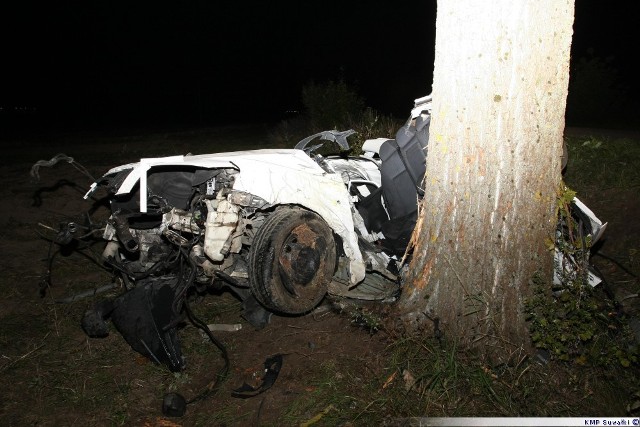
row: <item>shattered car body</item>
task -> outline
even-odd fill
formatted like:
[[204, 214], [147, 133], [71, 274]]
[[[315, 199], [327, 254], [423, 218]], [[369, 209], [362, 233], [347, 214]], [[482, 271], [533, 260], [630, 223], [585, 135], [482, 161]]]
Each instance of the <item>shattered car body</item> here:
[[[347, 139], [354, 131], [325, 131], [303, 139], [292, 149], [271, 149], [142, 159], [138, 162], [112, 168], [93, 184], [85, 198], [102, 189], [108, 193], [110, 215], [102, 236], [107, 243], [102, 255], [104, 262], [121, 277], [127, 291], [115, 300], [101, 303], [83, 317], [83, 328], [91, 337], [107, 334], [105, 321], [108, 317], [134, 349], [173, 370], [184, 368], [176, 327], [188, 309], [187, 296], [191, 290], [229, 289], [242, 300], [244, 318], [256, 328], [265, 327], [272, 313], [303, 314], [315, 308], [326, 295], [369, 300], [392, 301], [399, 294], [405, 253], [416, 222], [419, 202], [424, 195], [422, 181], [425, 171], [431, 108], [431, 96], [416, 100], [408, 121], [397, 133], [395, 139], [380, 138], [364, 141], [362, 156], [349, 156]], [[343, 154], [324, 156], [318, 154], [325, 141], [336, 143]], [[589, 211], [590, 232], [599, 236], [602, 223]], [[556, 263], [569, 270], [575, 261], [556, 253]]]
[[[192, 282], [204, 286], [216, 281], [232, 287], [249, 306], [286, 314], [300, 314], [313, 309], [327, 293], [369, 299], [391, 299], [398, 291], [399, 256], [403, 254], [416, 218], [418, 197], [425, 164], [431, 98], [426, 97], [418, 104], [408, 124], [398, 135], [405, 141], [384, 139], [366, 141], [365, 155], [354, 157], [336, 155], [324, 157], [314, 152], [323, 144], [311, 145], [319, 141], [331, 141], [348, 151], [347, 137], [355, 132], [326, 131], [304, 139], [293, 149], [274, 149], [143, 159], [139, 162], [115, 167], [94, 183], [85, 198], [102, 186], [110, 192], [111, 216], [102, 237], [108, 242], [102, 257], [119, 272], [130, 287], [155, 277], [178, 274], [169, 261], [183, 255], [192, 267]], [[385, 180], [390, 191], [383, 195]]]
[[301, 150], [261, 150], [257, 151], [151, 159], [142, 159], [140, 163], [118, 167], [108, 172], [103, 179], [106, 184], [117, 187], [112, 204], [112, 217], [104, 237], [111, 242], [113, 251], [141, 252], [140, 269], [148, 267], [157, 260], [149, 255], [155, 245], [161, 244], [163, 238], [184, 247], [193, 236], [202, 235], [203, 241], [194, 243], [190, 249], [193, 259], [197, 261], [206, 276], [213, 277], [216, 270], [223, 270], [233, 277], [246, 277], [246, 268], [236, 259], [229, 261], [229, 257], [241, 252], [243, 245], [252, 245], [255, 233], [272, 210], [279, 206], [297, 206], [317, 213], [343, 241], [343, 249], [349, 260], [352, 282], [357, 283], [364, 278], [364, 262], [357, 246], [348, 194], [340, 175], [328, 174]]
[[[353, 216], [356, 211], [342, 174], [329, 173], [300, 149], [287, 150], [266, 150], [197, 156], [185, 156], [157, 159], [143, 159], [140, 163], [118, 167], [108, 171], [99, 183], [115, 190], [110, 204], [112, 213], [104, 234], [108, 243], [103, 255], [109, 262], [118, 264], [128, 278], [155, 269], [175, 252], [186, 253], [197, 269], [194, 281], [205, 284], [217, 278], [242, 288], [250, 287], [258, 300], [268, 309], [290, 314], [303, 313], [313, 308], [325, 294], [336, 267], [338, 250], [344, 261], [342, 269], [346, 280], [340, 285], [346, 290], [364, 280], [367, 261], [373, 266], [387, 265], [389, 258], [383, 252], [373, 251], [369, 254], [361, 252]], [[351, 160], [357, 163], [358, 176], [369, 185], [379, 185], [376, 162], [370, 160]], [[280, 290], [270, 286], [272, 279], [281, 282]], [[326, 160], [325, 168], [330, 167], [331, 160]], [[281, 291], [289, 295], [276, 296]]]
[[[109, 332], [105, 321], [109, 318], [130, 345], [137, 351], [173, 370], [185, 367], [175, 329], [188, 310], [187, 294], [197, 291], [229, 289], [243, 301], [243, 317], [258, 329], [268, 324], [272, 313], [299, 314], [312, 310], [327, 294], [369, 300], [394, 300], [399, 293], [402, 259], [415, 224], [425, 165], [431, 98], [426, 97], [417, 101], [409, 121], [397, 134], [397, 138], [368, 140], [363, 147], [364, 154], [356, 157], [346, 155], [349, 149], [347, 139], [354, 131], [325, 131], [303, 139], [292, 149], [274, 149], [142, 159], [138, 162], [112, 168], [93, 184], [85, 197], [106, 189], [111, 213], [101, 237], [107, 242], [102, 255], [103, 262], [122, 279], [127, 291], [114, 300], [101, 302], [86, 313], [82, 321], [83, 329], [91, 336], [104, 336]], [[325, 156], [316, 153], [327, 141], [338, 144], [341, 154]], [[73, 230], [60, 230], [62, 235], [73, 235]]]

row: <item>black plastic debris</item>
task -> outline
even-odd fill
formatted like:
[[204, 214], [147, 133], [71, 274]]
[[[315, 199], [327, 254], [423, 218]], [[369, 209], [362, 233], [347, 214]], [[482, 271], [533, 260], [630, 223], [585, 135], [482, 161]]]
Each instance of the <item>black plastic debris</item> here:
[[158, 279], [132, 289], [112, 301], [104, 301], [96, 305], [93, 309], [86, 312], [82, 320], [82, 327], [90, 337], [103, 337], [108, 335], [108, 327], [105, 321], [109, 316], [114, 325], [129, 345], [136, 351], [157, 363], [166, 365], [171, 371], [176, 372], [184, 369], [185, 365], [176, 328], [177, 321], [173, 306], [176, 296], [173, 286], [175, 281]]
[[283, 357], [281, 354], [277, 354], [266, 359], [264, 363], [265, 371], [265, 375], [263, 376], [261, 384], [257, 387], [253, 387], [245, 382], [241, 387], [233, 391], [231, 396], [239, 398], [248, 398], [256, 396], [271, 388], [275, 382], [281, 369], [283, 361]]
[[89, 337], [96, 338], [103, 338], [109, 335], [109, 328], [106, 322], [107, 317], [110, 315], [114, 308], [114, 302], [111, 300], [105, 300], [98, 303], [90, 310], [86, 311], [81, 321], [82, 328]]
[[176, 329], [175, 324], [175, 314], [172, 309], [175, 298], [174, 289], [167, 283], [160, 284], [151, 283], [134, 288], [115, 300], [115, 307], [111, 316], [112, 322], [131, 347], [136, 351], [156, 362], [165, 365], [173, 372], [180, 371], [185, 365]]
[[170, 417], [182, 417], [186, 412], [187, 407], [187, 403], [184, 397], [178, 393], [172, 392], [173, 393], [168, 393], [164, 396], [162, 406], [162, 411], [163, 415]]

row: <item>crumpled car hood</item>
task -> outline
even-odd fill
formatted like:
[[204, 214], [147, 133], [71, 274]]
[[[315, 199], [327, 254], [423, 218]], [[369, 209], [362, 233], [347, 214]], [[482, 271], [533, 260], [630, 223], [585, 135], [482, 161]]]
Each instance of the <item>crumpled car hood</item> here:
[[[108, 176], [131, 168], [131, 171], [117, 189], [116, 196], [133, 192], [138, 182], [140, 183], [140, 212], [147, 212], [147, 174], [150, 169], [160, 166], [189, 166], [211, 169], [218, 168], [231, 168], [240, 172], [236, 177], [233, 189], [250, 193], [263, 199], [271, 205], [289, 204], [302, 206], [319, 214], [342, 239], [344, 252], [350, 260], [350, 281], [354, 285], [360, 282], [365, 276], [365, 266], [358, 244], [351, 212], [351, 202], [342, 177], [338, 174], [328, 173], [303, 151], [298, 149], [264, 149], [257, 150], [199, 155], [176, 156], [157, 158], [146, 158], [137, 163], [133, 163], [112, 168], [104, 176]], [[97, 185], [95, 182], [87, 197]]]
[[123, 165], [111, 169], [104, 175], [111, 175], [124, 170], [133, 169], [120, 186], [116, 194], [126, 194], [131, 192], [136, 183], [143, 177], [146, 171], [155, 166], [166, 165], [173, 165], [190, 166], [206, 168], [231, 168], [241, 170], [249, 170], [255, 168], [274, 168], [274, 167], [296, 171], [302, 171], [311, 174], [320, 176], [326, 174], [314, 161], [301, 150], [291, 149], [264, 149], [260, 150], [242, 151], [234, 152], [198, 155], [176, 156], [153, 158], [143, 158], [140, 162]]

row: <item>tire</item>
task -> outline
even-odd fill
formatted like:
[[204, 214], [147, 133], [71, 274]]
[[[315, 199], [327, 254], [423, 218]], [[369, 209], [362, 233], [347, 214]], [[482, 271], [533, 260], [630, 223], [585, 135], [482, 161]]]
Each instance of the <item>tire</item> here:
[[257, 300], [269, 310], [286, 314], [302, 314], [316, 307], [325, 295], [336, 268], [336, 246], [332, 230], [321, 217], [310, 211], [295, 207], [281, 207], [269, 216], [256, 233], [249, 255], [249, 269], [250, 287]]

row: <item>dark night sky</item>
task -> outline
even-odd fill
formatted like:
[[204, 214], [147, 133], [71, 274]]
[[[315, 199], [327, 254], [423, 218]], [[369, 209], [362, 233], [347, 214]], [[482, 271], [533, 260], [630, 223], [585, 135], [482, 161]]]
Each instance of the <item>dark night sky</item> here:
[[[30, 119], [70, 126], [160, 124], [164, 123], [207, 124], [278, 119], [286, 109], [299, 109], [301, 86], [312, 80], [319, 82], [343, 78], [358, 89], [369, 105], [385, 113], [404, 115], [413, 99], [430, 91], [432, 76], [436, 2], [377, 1], [357, 2], [325, 0], [313, 2], [228, 2], [196, 1], [147, 3], [103, 1], [69, 2], [21, 2], [0, 6], [2, 41], [2, 84], [0, 88], [0, 103], [5, 115], [14, 107], [29, 107]], [[629, 10], [631, 2], [619, 1], [576, 0], [576, 15], [573, 56], [580, 57], [591, 47], [598, 56], [615, 55], [615, 63], [633, 92], [638, 87], [632, 80], [631, 55], [637, 55], [636, 6]]]

